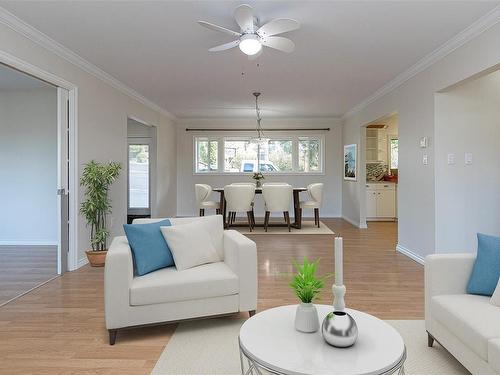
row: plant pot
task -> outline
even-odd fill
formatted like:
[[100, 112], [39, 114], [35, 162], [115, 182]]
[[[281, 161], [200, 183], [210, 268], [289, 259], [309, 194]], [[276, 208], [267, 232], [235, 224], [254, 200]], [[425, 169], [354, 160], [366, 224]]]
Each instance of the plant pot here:
[[297, 306], [295, 321], [295, 329], [301, 332], [307, 333], [311, 333], [316, 332], [319, 328], [319, 322], [318, 313], [316, 307], [311, 303], [302, 303]]
[[102, 250], [98, 251], [86, 251], [86, 254], [90, 264], [93, 267], [103, 267], [105, 264], [105, 260], [107, 252], [107, 250]]

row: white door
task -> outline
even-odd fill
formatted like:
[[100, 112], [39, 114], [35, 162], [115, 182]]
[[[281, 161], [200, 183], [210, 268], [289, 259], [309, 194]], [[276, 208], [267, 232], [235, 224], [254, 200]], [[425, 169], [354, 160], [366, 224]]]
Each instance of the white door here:
[[376, 197], [377, 192], [375, 190], [367, 189], [366, 192], [366, 217], [371, 218], [376, 217], [377, 215], [377, 195]]
[[395, 218], [395, 190], [377, 190], [377, 199], [376, 216], [382, 218]]
[[67, 271], [68, 267], [69, 237], [69, 93], [67, 89], [57, 88], [58, 107], [57, 109], [58, 115], [57, 119], [58, 133], [58, 179], [57, 183], [58, 205], [58, 262], [58, 273], [61, 274]]

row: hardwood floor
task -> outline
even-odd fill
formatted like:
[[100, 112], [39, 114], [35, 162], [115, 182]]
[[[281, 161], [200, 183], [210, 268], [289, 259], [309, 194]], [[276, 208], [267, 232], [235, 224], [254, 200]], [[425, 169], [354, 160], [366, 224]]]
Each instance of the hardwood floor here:
[[[149, 374], [175, 328], [174, 324], [119, 332], [117, 344], [110, 347], [104, 325], [103, 288], [103, 269], [84, 267], [52, 281], [15, 301], [0, 308], [0, 374], [65, 374]], [[370, 223], [369, 230], [360, 230], [339, 219], [322, 220], [334, 231], [344, 236], [344, 275], [347, 288], [346, 301], [349, 307], [363, 310], [384, 319], [422, 319], [424, 302], [423, 289], [423, 267], [395, 251], [397, 232], [395, 223]], [[321, 258], [320, 273], [333, 272], [333, 235], [256, 235], [251, 238], [257, 242], [259, 262], [259, 290], [258, 311], [283, 304], [297, 303], [288, 285], [289, 279], [286, 274], [292, 272], [290, 259], [306, 256], [310, 258]], [[331, 293], [326, 289], [318, 302], [329, 303]]]
[[8, 301], [57, 276], [57, 246], [0, 246], [0, 306]]

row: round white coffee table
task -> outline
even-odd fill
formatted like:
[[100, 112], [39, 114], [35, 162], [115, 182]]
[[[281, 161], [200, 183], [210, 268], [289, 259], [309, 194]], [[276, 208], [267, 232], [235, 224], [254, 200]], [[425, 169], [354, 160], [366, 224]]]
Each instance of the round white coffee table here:
[[[324, 341], [320, 330], [314, 333], [302, 333], [295, 330], [294, 323], [296, 305], [289, 305], [266, 310], [255, 315], [246, 321], [241, 328], [239, 336], [240, 355], [242, 374], [247, 375], [251, 374], [308, 375], [373, 375], [404, 374], [404, 362], [406, 358], [406, 352], [405, 345], [401, 336], [394, 328], [385, 322], [373, 316], [356, 310], [346, 309], [348, 313], [352, 315], [358, 326], [358, 339], [352, 347], [346, 348], [336, 348], [329, 345]], [[331, 305], [316, 305], [321, 325], [325, 316], [334, 309]]]

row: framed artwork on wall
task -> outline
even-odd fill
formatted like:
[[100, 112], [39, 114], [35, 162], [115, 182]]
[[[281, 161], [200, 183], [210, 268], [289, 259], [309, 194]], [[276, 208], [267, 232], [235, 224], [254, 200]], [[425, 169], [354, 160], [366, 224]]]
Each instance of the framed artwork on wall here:
[[352, 144], [348, 145], [344, 145], [344, 180], [355, 181], [357, 180], [357, 144]]

